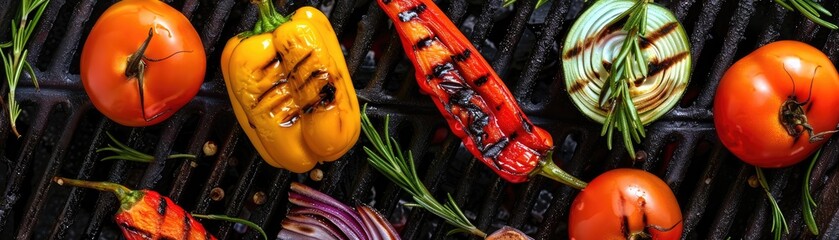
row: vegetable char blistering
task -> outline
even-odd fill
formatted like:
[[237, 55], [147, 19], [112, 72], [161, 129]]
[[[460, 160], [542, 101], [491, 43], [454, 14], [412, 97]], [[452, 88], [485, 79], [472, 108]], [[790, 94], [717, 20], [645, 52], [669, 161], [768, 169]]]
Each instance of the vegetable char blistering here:
[[421, 90], [432, 97], [434, 103], [444, 116], [454, 133], [463, 140], [465, 146], [476, 157], [506, 180], [514, 183], [526, 181], [532, 172], [549, 153], [553, 145], [552, 139], [548, 132], [533, 125], [522, 112], [511, 93], [486, 61], [433, 2], [425, 0], [378, 0], [379, 5], [393, 21], [407, 55], [412, 61], [416, 70], [416, 79]]
[[114, 217], [117, 224], [121, 229], [125, 238], [129, 240], [161, 239], [178, 240], [215, 240], [216, 238], [204, 229], [201, 223], [197, 221], [188, 213], [170, 199], [154, 191], [148, 190], [133, 190], [119, 184], [108, 182], [92, 182], [88, 181], [56, 177], [52, 180], [60, 185], [66, 185], [95, 189], [101, 191], [113, 192], [120, 202], [120, 208]]
[[246, 134], [264, 159], [273, 166], [300, 173], [311, 170], [317, 163], [333, 161], [345, 154], [355, 143], [360, 133], [360, 119], [357, 98], [337, 38], [324, 14], [312, 7], [302, 7], [287, 17], [281, 16], [274, 10], [271, 1], [263, 0], [258, 3], [261, 17], [253, 31], [243, 33], [229, 40], [222, 54], [221, 62], [222, 70], [235, 114]]

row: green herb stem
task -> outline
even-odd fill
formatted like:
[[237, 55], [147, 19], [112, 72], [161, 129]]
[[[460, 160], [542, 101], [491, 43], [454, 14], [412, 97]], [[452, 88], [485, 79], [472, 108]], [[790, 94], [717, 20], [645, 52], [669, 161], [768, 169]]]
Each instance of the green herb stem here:
[[[15, 99], [15, 92], [18, 83], [24, 70], [28, 73], [36, 88], [39, 88], [36, 76], [33, 68], [26, 60], [28, 52], [25, 48], [27, 42], [34, 30], [43, 12], [48, 4], [49, 0], [23, 0], [20, 4], [21, 8], [19, 14], [11, 23], [11, 41], [0, 44], [0, 59], [2, 59], [5, 75], [9, 88], [9, 92], [7, 100], [8, 104], [7, 110], [9, 114], [11, 129], [18, 138], [21, 136], [16, 127], [16, 121], [22, 111]], [[11, 53], [7, 52], [7, 48], [11, 48]], [[34, 16], [30, 19], [30, 15], [34, 12]]]
[[474, 226], [462, 212], [450, 195], [444, 205], [438, 202], [423, 184], [417, 174], [412, 153], [408, 150], [404, 155], [401, 148], [389, 134], [389, 115], [385, 117], [384, 129], [383, 131], [384, 139], [376, 130], [366, 113], [366, 105], [361, 115], [362, 125], [362, 129], [365, 135], [370, 142], [373, 148], [364, 147], [364, 151], [368, 154], [368, 163], [400, 187], [411, 194], [415, 203], [411, 204], [405, 206], [421, 207], [444, 219], [450, 224], [459, 228], [448, 233], [463, 232], [484, 238], [488, 235]]
[[[102, 161], [109, 160], [125, 160], [139, 162], [150, 163], [154, 160], [153, 156], [143, 153], [128, 146], [117, 140], [108, 132], [105, 132], [111, 140], [116, 146], [108, 145], [108, 147], [101, 148], [96, 151], [101, 152], [110, 151], [116, 153], [116, 155], [106, 157], [102, 159]], [[174, 154], [168, 156], [167, 159], [185, 158], [194, 159], [198, 158], [194, 155], [190, 154]]]
[[267, 234], [264, 231], [260, 226], [250, 221], [243, 219], [239, 218], [235, 218], [224, 215], [205, 215], [201, 214], [191, 213], [192, 217], [213, 220], [219, 220], [243, 224], [259, 232], [265, 240], [268, 240]]
[[761, 186], [765, 192], [769, 200], [772, 207], [773, 216], [772, 221], [772, 226], [771, 230], [774, 234], [774, 239], [777, 240], [781, 239], [781, 235], [785, 232], [785, 233], [789, 233], [788, 226], [784, 216], [778, 204], [770, 191], [765, 177], [761, 168], [756, 166], [755, 168], [757, 177]]
[[635, 4], [613, 20], [609, 25], [615, 24], [627, 18], [622, 30], [628, 32], [617, 56], [613, 61], [605, 85], [600, 92], [599, 103], [601, 108], [608, 108], [608, 112], [602, 128], [601, 135], [607, 136], [607, 148], [612, 149], [612, 135], [615, 128], [622, 133], [623, 142], [631, 158], [635, 159], [635, 153], [633, 142], [640, 143], [641, 138], [645, 137], [644, 127], [630, 94], [629, 85], [639, 77], [643, 78], [647, 77], [649, 61], [640, 46], [640, 37], [645, 34], [647, 13], [647, 7], [650, 0], [638, 0]]
[[811, 0], [773, 0], [784, 8], [790, 11], [797, 11], [815, 23], [830, 29], [838, 29], [837, 25], [822, 19], [820, 15], [832, 16], [832, 13], [822, 6], [818, 2]]
[[820, 234], [819, 233], [818, 227], [815, 221], [813, 210], [818, 206], [815, 201], [812, 197], [810, 191], [810, 179], [811, 173], [820, 155], [821, 150], [819, 150], [812, 159], [804, 177], [803, 185], [802, 190], [802, 211], [803, 217], [808, 228], [812, 234], [816, 235]]

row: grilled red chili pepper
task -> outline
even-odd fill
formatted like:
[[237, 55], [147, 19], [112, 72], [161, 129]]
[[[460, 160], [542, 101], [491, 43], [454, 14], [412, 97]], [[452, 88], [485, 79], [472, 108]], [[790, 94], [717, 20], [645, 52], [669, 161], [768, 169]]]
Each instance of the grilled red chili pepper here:
[[379, 5], [393, 22], [399, 35], [406, 54], [412, 61], [415, 69], [418, 84], [423, 92], [430, 95], [438, 109], [443, 114], [454, 134], [460, 137], [468, 150], [505, 180], [515, 183], [527, 181], [532, 174], [539, 173], [578, 188], [584, 187], [585, 183], [564, 173], [549, 160], [553, 146], [552, 137], [548, 132], [532, 124], [521, 110], [510, 92], [488, 63], [437, 6], [430, 0], [377, 0]]
[[94, 182], [56, 177], [52, 180], [61, 185], [67, 184], [71, 186], [90, 188], [114, 193], [120, 201], [120, 208], [115, 217], [115, 221], [121, 229], [125, 238], [129, 240], [160, 239], [217, 239], [206, 231], [202, 225], [169, 198], [150, 190], [132, 190], [119, 184], [108, 182]]

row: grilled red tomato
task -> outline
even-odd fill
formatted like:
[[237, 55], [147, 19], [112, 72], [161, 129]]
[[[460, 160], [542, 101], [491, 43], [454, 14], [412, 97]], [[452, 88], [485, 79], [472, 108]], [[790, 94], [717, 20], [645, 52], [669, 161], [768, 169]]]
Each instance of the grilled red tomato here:
[[718, 135], [724, 145], [741, 160], [759, 167], [784, 167], [800, 162], [815, 151], [825, 142], [821, 139], [829, 138], [839, 123], [839, 115], [836, 110], [839, 105], [839, 76], [834, 66], [825, 54], [813, 47], [804, 43], [795, 41], [779, 41], [762, 47], [738, 61], [728, 69], [718, 85], [714, 103], [714, 120]]
[[153, 125], [165, 120], [191, 100], [197, 93], [204, 78], [206, 61], [203, 45], [197, 33], [191, 24], [182, 14], [165, 3], [158, 0], [123, 0], [109, 7], [99, 18], [88, 36], [82, 51], [80, 69], [81, 77], [84, 87], [95, 107], [106, 116], [120, 124], [133, 127]]
[[683, 227], [681, 211], [677, 201], [669, 186], [656, 176], [645, 171], [634, 169], [615, 169], [602, 174], [589, 183], [587, 187], [580, 192], [573, 202], [568, 226], [570, 239], [577, 240], [630, 239], [654, 239], [659, 240], [680, 239]]

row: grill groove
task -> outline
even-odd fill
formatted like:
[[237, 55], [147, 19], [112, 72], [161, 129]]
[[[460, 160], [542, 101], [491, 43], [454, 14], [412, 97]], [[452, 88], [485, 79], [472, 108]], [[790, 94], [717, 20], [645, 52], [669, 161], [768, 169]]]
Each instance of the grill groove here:
[[[427, 212], [400, 206], [411, 198], [367, 165], [361, 146], [369, 143], [364, 139], [340, 161], [322, 165], [324, 179], [318, 183], [300, 175], [278, 170], [264, 164], [234, 119], [217, 62], [225, 42], [237, 32], [245, 30], [256, 21], [256, 8], [240, 0], [209, 2], [193, 0], [168, 1], [195, 23], [209, 57], [207, 77], [197, 97], [165, 123], [147, 128], [128, 128], [112, 123], [96, 111], [85, 94], [78, 75], [78, 60], [83, 42], [96, 19], [112, 1], [83, 0], [79, 1], [52, 0], [31, 40], [29, 61], [36, 66], [42, 89], [37, 93], [28, 78], [21, 79], [17, 95], [25, 110], [18, 122], [23, 138], [12, 137], [5, 111], [0, 116], [0, 174], [0, 238], [70, 239], [115, 238], [120, 234], [111, 217], [119, 206], [112, 196], [81, 189], [55, 186], [49, 182], [53, 175], [119, 182], [135, 188], [152, 188], [166, 195], [193, 213], [220, 213], [247, 218], [264, 227], [270, 235], [276, 234], [288, 205], [286, 199], [289, 181], [301, 181], [346, 202], [368, 203], [403, 227], [402, 236], [409, 239], [443, 238], [450, 226]], [[587, 181], [609, 168], [636, 166], [659, 175], [675, 192], [683, 209], [686, 239], [765, 238], [769, 237], [769, 207], [762, 190], [745, 186], [754, 169], [740, 162], [723, 147], [715, 135], [710, 108], [718, 81], [729, 65], [752, 50], [777, 39], [799, 39], [820, 47], [833, 60], [839, 59], [839, 32], [818, 27], [796, 13], [790, 13], [770, 1], [738, 0], [676, 0], [660, 2], [673, 10], [689, 32], [695, 66], [689, 91], [695, 95], [648, 128], [650, 134], [639, 147], [649, 156], [641, 162], [630, 161], [620, 143], [607, 152], [599, 127], [576, 111], [565, 94], [556, 60], [558, 44], [583, 5], [580, 1], [556, 0], [534, 11], [535, 0], [521, 0], [511, 9], [504, 9], [499, 1], [442, 0], [438, 4], [459, 27], [471, 23], [470, 41], [479, 46], [499, 73], [535, 123], [551, 131], [557, 145], [558, 165]], [[368, 113], [380, 124], [385, 114], [391, 114], [391, 130], [405, 149], [412, 149], [423, 181], [439, 200], [449, 192], [479, 228], [490, 232], [503, 225], [516, 226], [537, 239], [567, 238], [567, 212], [577, 191], [539, 177], [525, 184], [507, 184], [474, 159], [451, 133], [434, 141], [436, 130], [446, 125], [427, 97], [418, 93], [412, 69], [389, 22], [373, 1], [288, 1], [277, 9], [286, 14], [305, 4], [331, 6], [330, 20], [347, 51], [348, 66], [360, 98], [371, 105]], [[814, 196], [819, 206], [816, 218], [825, 239], [839, 238], [839, 181], [839, 143], [831, 138], [811, 176]], [[805, 166], [767, 172], [772, 190], [790, 223], [789, 239], [812, 239], [801, 219], [799, 191]], [[161, 160], [151, 164], [105, 161], [94, 150], [109, 144], [105, 131]], [[229, 223], [202, 221], [220, 239], [257, 238], [255, 231], [240, 232]], [[5, 40], [11, 18], [19, 11], [14, 1], [0, 0], [0, 28], [0, 40]], [[183, 159], [161, 161], [171, 152], [198, 154], [195, 164]], [[203, 156], [200, 147], [209, 139], [219, 145], [217, 156]], [[211, 201], [208, 193], [217, 186], [228, 194], [222, 201]], [[258, 191], [267, 194], [267, 201], [259, 206], [249, 198]], [[839, 12], [839, 2], [824, 5], [833, 12]]]

